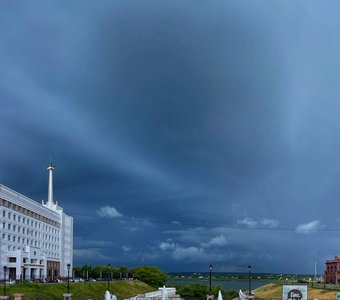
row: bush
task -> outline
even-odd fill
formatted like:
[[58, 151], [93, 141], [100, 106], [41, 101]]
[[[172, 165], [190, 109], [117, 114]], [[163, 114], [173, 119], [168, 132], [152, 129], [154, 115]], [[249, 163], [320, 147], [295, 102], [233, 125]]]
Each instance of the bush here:
[[[209, 288], [207, 285], [197, 284], [187, 284], [185, 285], [175, 285], [177, 293], [181, 295], [181, 297], [204, 297], [208, 294], [210, 293]], [[224, 300], [231, 300], [238, 297], [238, 291], [234, 290], [225, 291], [223, 287], [221, 286], [216, 286], [212, 287], [212, 294], [214, 294], [216, 299], [218, 295], [218, 292], [220, 289]]]
[[135, 278], [152, 286], [156, 288], [161, 287], [166, 284], [167, 278], [167, 277], [165, 273], [156, 267], [153, 267], [144, 266], [140, 267], [136, 267], [130, 271], [134, 274], [134, 278]]

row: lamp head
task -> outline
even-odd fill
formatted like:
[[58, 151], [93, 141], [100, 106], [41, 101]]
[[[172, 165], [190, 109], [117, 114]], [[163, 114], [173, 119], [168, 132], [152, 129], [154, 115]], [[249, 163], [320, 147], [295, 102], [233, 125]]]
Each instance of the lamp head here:
[[250, 272], [252, 267], [251, 266], [250, 264], [248, 267], [249, 272]]
[[4, 272], [6, 272], [8, 268], [6, 267], [8, 266], [4, 266], [3, 268]]
[[70, 264], [69, 262], [67, 265], [67, 269], [69, 270], [71, 265]]
[[211, 265], [209, 265], [209, 271], [212, 271], [213, 270], [213, 266]]

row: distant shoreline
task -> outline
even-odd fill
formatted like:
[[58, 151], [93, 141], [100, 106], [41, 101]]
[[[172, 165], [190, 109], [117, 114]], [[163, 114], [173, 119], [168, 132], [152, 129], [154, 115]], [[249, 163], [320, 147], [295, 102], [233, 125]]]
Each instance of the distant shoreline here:
[[[205, 282], [209, 281], [209, 278], [198, 278], [194, 277], [178, 278], [171, 277], [169, 280], [174, 280], [193, 281], [200, 281]], [[246, 281], [249, 279], [243, 278], [213, 278], [212, 276], [212, 281]], [[278, 281], [277, 279], [259, 278], [251, 278], [252, 282], [255, 281], [267, 281], [268, 283], [272, 282], [276, 282]]]
[[[251, 273], [250, 275], [252, 281], [262, 281], [264, 280], [270, 282], [292, 282], [300, 280], [309, 281], [314, 280], [314, 275], [308, 274], [285, 274], [279, 273], [281, 274], [261, 273]], [[200, 280], [205, 281], [209, 280], [209, 272], [168, 272], [167, 275], [169, 279], [194, 280]], [[217, 281], [226, 281], [249, 280], [249, 273], [233, 273], [217, 272], [213, 272], [211, 275], [212, 280]]]
[[[212, 286], [221, 286], [226, 290], [234, 290], [238, 291], [240, 289], [244, 290], [249, 288], [249, 281], [247, 280], [235, 280], [229, 279], [231, 280], [225, 280], [221, 279], [217, 280], [212, 279]], [[168, 279], [167, 284], [170, 285], [187, 285], [194, 284], [205, 285], [209, 285], [209, 280], [205, 279], [188, 279], [190, 278], [184, 279], [178, 278], [176, 279]], [[255, 289], [261, 287], [270, 283], [268, 280], [254, 280], [256, 281], [252, 281], [252, 288]]]

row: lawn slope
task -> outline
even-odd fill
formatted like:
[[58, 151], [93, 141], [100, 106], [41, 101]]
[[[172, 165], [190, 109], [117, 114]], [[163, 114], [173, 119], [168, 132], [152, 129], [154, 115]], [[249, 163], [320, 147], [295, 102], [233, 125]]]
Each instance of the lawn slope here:
[[[265, 285], [256, 289], [253, 291], [257, 299], [258, 298], [282, 298], [282, 286], [283, 285], [279, 284], [270, 283], [270, 284]], [[317, 298], [321, 300], [330, 299], [335, 299], [336, 295], [339, 291], [320, 289], [308, 287], [308, 299], [312, 299]]]
[[[63, 299], [63, 293], [67, 293], [67, 283], [59, 284], [47, 284], [25, 283], [21, 283], [7, 288], [7, 294], [12, 295], [15, 293], [22, 293], [27, 297], [31, 297], [48, 296], [53, 297], [56, 299]], [[70, 283], [70, 291], [73, 295], [73, 300], [86, 300], [90, 299], [95, 300], [102, 300], [107, 289], [107, 282], [87, 282], [85, 283]], [[121, 299], [156, 290], [156, 289], [140, 281], [118, 281], [116, 282], [110, 282], [110, 292], [116, 295], [118, 299]]]

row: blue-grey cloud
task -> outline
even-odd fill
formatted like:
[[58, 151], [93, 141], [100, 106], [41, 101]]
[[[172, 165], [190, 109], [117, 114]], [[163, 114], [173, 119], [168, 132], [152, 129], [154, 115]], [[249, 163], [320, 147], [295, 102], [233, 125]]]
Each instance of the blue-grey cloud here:
[[308, 223], [303, 224], [299, 224], [296, 228], [296, 232], [298, 233], [305, 234], [314, 233], [316, 232], [323, 227], [320, 222], [321, 221], [316, 220]]
[[96, 212], [99, 217], [108, 218], [119, 218], [123, 216], [120, 212], [118, 212], [116, 208], [109, 206], [106, 206], [102, 207], [98, 210]]
[[[103, 1], [99, 3], [37, 1], [29, 4], [4, 1], [0, 3], [0, 141], [0, 182], [40, 202], [47, 197], [47, 174], [44, 169], [51, 155], [57, 167], [55, 171], [55, 196], [62, 207], [75, 218], [75, 262], [107, 263], [113, 259], [117, 264], [132, 265], [143, 263], [157, 264], [167, 270], [206, 270], [209, 261], [220, 270], [242, 270], [250, 263], [260, 271], [293, 272], [314, 272], [309, 261], [321, 261], [336, 254], [338, 242], [332, 229], [340, 229], [337, 212], [324, 205], [335, 206], [339, 198], [340, 160], [339, 115], [340, 111], [338, 82], [340, 61], [339, 4], [335, 2], [303, 1], [244, 1], [184, 2], [175, 0], [156, 3], [145, 1]], [[108, 218], [99, 218], [97, 211], [104, 213]], [[295, 258], [294, 253], [304, 253], [304, 257]]]

